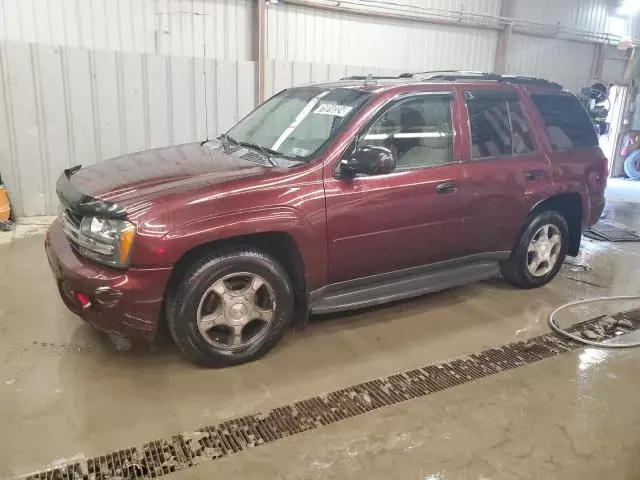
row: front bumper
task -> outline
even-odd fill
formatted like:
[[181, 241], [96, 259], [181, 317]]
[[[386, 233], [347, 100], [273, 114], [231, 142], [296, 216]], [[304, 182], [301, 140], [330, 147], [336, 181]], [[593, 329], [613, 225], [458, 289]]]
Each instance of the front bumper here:
[[[164, 295], [172, 269], [171, 267], [142, 269], [132, 268], [125, 271], [102, 266], [79, 255], [75, 252], [66, 237], [57, 219], [50, 227], [45, 240], [46, 253], [63, 301], [70, 310], [100, 330], [117, 334], [130, 338], [150, 341], [154, 337], [159, 323]], [[76, 292], [82, 293], [90, 299], [91, 305], [84, 310], [74, 296]]]

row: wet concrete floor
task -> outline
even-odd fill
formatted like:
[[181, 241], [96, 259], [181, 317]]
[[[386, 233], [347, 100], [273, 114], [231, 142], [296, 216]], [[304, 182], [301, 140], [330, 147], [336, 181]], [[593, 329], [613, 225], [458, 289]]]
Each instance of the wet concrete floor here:
[[[223, 370], [201, 370], [184, 361], [170, 342], [163, 339], [151, 348], [134, 348], [100, 335], [68, 312], [59, 300], [42, 248], [44, 226], [21, 224], [14, 233], [0, 236], [0, 424], [4, 430], [0, 455], [0, 477], [19, 475], [70, 459], [88, 457], [175, 434], [386, 375], [546, 333], [546, 316], [553, 308], [568, 301], [596, 296], [640, 293], [640, 244], [610, 244], [584, 239], [581, 256], [569, 259], [560, 276], [543, 289], [523, 291], [493, 280], [374, 309], [314, 318], [306, 329], [290, 333], [277, 348], [259, 362]], [[167, 476], [178, 478], [201, 478], [215, 474], [241, 478], [416, 478], [423, 479], [600, 478], [603, 471], [611, 478], [640, 478], [640, 465], [637, 459], [640, 385], [637, 369], [640, 350], [605, 352], [594, 349], [581, 350], [312, 431]], [[640, 230], [640, 190], [625, 182], [622, 197], [613, 183], [606, 217]], [[596, 316], [606, 307], [595, 305], [562, 318], [567, 321]], [[606, 309], [613, 312], [631, 306], [619, 304]]]

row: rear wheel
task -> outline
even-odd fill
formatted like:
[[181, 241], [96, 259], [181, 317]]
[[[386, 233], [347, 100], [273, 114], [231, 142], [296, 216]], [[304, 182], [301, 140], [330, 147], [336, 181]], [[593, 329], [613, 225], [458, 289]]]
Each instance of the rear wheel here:
[[563, 264], [568, 249], [569, 233], [567, 222], [563, 215], [556, 211], [546, 211], [532, 218], [522, 234], [518, 244], [512, 252], [510, 258], [501, 264], [501, 272], [508, 282], [521, 288], [535, 288], [546, 284], [554, 278]]
[[268, 352], [283, 336], [293, 314], [293, 294], [288, 275], [278, 262], [260, 250], [249, 247], [210, 254], [195, 264], [185, 275], [169, 297], [167, 304], [167, 318], [169, 329], [178, 347], [189, 359], [202, 366], [219, 367], [233, 365], [256, 359]]

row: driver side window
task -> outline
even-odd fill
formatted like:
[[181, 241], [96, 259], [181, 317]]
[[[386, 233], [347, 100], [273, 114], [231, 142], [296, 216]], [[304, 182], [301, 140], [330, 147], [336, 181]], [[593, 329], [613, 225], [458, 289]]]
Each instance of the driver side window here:
[[452, 130], [450, 97], [438, 95], [424, 95], [395, 104], [379, 117], [364, 136], [360, 138], [359, 146], [382, 146], [390, 149], [396, 155], [396, 171], [400, 171], [441, 165], [453, 162], [452, 147]]

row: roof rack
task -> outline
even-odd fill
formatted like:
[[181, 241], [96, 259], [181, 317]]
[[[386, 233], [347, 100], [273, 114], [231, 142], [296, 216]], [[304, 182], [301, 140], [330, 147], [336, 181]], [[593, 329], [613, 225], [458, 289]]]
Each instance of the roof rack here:
[[439, 70], [435, 71], [409, 72], [401, 74], [398, 78], [416, 78], [441, 79], [446, 80], [469, 79], [498, 80], [500, 76], [496, 74], [485, 72], [469, 71], [447, 70]]
[[339, 80], [389, 80], [396, 79], [399, 77], [389, 76], [364, 76], [360, 75], [360, 76], [357, 75], [355, 76], [344, 77]]
[[448, 70], [444, 71], [430, 71], [410, 73], [403, 73], [398, 78], [416, 78], [434, 80], [445, 80], [449, 81], [462, 80], [483, 80], [528, 85], [535, 85], [559, 89], [563, 89], [560, 84], [542, 78], [525, 76], [511, 75], [501, 75], [493, 73], [469, 71], [455, 71]]

